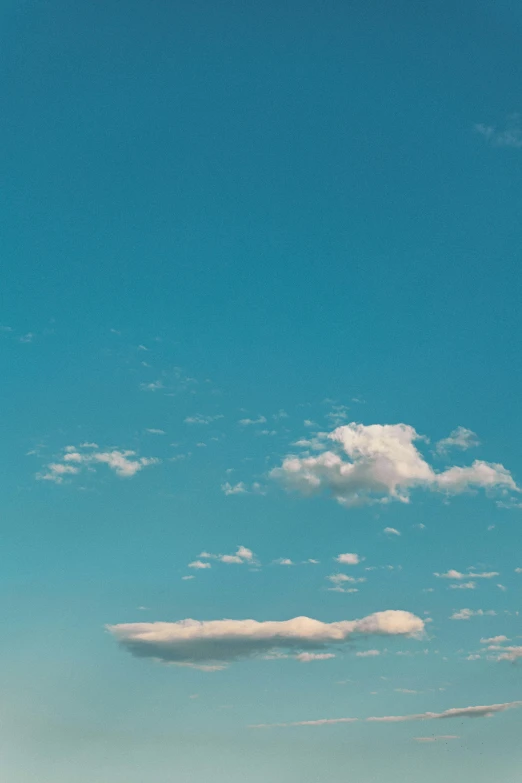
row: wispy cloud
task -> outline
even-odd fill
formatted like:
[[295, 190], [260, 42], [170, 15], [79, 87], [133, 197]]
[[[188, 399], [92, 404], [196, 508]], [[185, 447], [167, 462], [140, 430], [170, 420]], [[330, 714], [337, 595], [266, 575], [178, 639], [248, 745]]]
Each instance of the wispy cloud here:
[[450, 619], [455, 620], [468, 620], [473, 617], [484, 616], [495, 616], [496, 612], [493, 610], [481, 610], [483, 609], [474, 610], [467, 608], [458, 610], [451, 615]]
[[184, 420], [184, 423], [192, 425], [207, 425], [213, 422], [224, 418], [223, 414], [209, 415], [196, 414], [191, 416], [187, 416]]
[[508, 116], [505, 127], [501, 128], [494, 125], [488, 125], [481, 123], [474, 125], [474, 130], [495, 147], [501, 147], [522, 148], [522, 126], [521, 115], [518, 113], [514, 113]]
[[455, 448], [462, 450], [467, 450], [481, 444], [476, 434], [471, 430], [461, 426], [460, 426], [451, 432], [449, 436], [441, 440], [436, 443], [436, 451], [440, 454], [446, 454], [450, 449]]
[[254, 419], [250, 418], [245, 418], [241, 419], [238, 423], [242, 426], [249, 426], [261, 424], [265, 424], [267, 420], [265, 416], [261, 415]]
[[121, 478], [130, 478], [145, 467], [160, 463], [160, 459], [152, 457], [138, 457], [134, 450], [126, 450], [114, 449], [103, 451], [97, 450], [96, 444], [87, 443], [77, 447], [73, 446], [66, 447], [59, 461], [49, 463], [42, 472], [35, 474], [38, 480], [52, 481], [59, 484], [63, 482], [64, 477], [78, 474], [84, 467], [93, 472], [99, 464], [105, 464]]
[[491, 717], [501, 712], [522, 707], [522, 700], [483, 706], [473, 706], [462, 708], [452, 708], [440, 713], [428, 712], [397, 716], [375, 716], [364, 718], [338, 718], [311, 720], [283, 723], [261, 724], [254, 725], [249, 728], [295, 727], [302, 726], [320, 726], [359, 722], [357, 721], [376, 723], [395, 723], [415, 721], [438, 720], [468, 718], [478, 718]]

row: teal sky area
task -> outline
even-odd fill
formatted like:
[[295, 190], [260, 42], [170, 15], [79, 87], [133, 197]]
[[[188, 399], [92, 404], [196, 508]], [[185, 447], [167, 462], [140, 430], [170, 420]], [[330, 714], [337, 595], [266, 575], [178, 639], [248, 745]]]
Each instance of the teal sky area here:
[[522, 525], [520, 249], [522, 245], [522, 8], [515, 2], [274, 2], [0, 1], [1, 280], [0, 353], [2, 407], [0, 593], [3, 635], [0, 651], [0, 777], [10, 783], [338, 783], [414, 783], [520, 781], [522, 714]]

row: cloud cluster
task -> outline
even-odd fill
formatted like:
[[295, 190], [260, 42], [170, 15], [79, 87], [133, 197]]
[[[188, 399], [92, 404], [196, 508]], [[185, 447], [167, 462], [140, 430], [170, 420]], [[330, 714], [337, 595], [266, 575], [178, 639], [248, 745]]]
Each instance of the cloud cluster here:
[[105, 464], [119, 477], [128, 478], [133, 476], [147, 466], [157, 464], [161, 461], [156, 458], [138, 457], [135, 451], [114, 449], [101, 451], [96, 443], [84, 443], [77, 447], [73, 446], [67, 446], [63, 454], [58, 461], [47, 464], [44, 472], [36, 473], [36, 479], [63, 483], [64, 477], [77, 474], [86, 467], [89, 471], [94, 471], [98, 465]]
[[210, 562], [202, 562], [204, 561], [215, 560], [225, 564], [252, 564], [256, 563], [254, 554], [251, 550], [243, 546], [239, 546], [234, 554], [215, 554], [205, 551], [201, 552], [198, 557], [199, 559], [194, 562], [189, 564], [189, 567], [196, 568], [211, 568]]
[[522, 701], [515, 701], [504, 703], [481, 706], [473, 706], [462, 708], [452, 708], [440, 713], [429, 712], [397, 716], [383, 716], [363, 718], [343, 718], [323, 719], [293, 722], [284, 723], [262, 724], [251, 726], [251, 728], [289, 727], [304, 726], [318, 726], [357, 722], [386, 723], [398, 723], [402, 722], [467, 718], [480, 718], [491, 717], [500, 712], [521, 707]]
[[485, 572], [477, 573], [472, 571], [464, 573], [451, 569], [444, 573], [434, 572], [435, 577], [449, 579], [458, 581], [466, 579], [490, 579], [499, 576], [499, 572]]
[[500, 129], [495, 126], [479, 123], [474, 126], [475, 131], [484, 137], [488, 142], [497, 147], [501, 147], [522, 148], [522, 126], [520, 114], [516, 113], [510, 115], [507, 119], [506, 128]]
[[229, 662], [281, 651], [308, 652], [328, 652], [328, 648], [344, 643], [354, 635], [365, 636], [385, 635], [390, 636], [420, 637], [424, 631], [424, 621], [410, 612], [399, 610], [387, 610], [372, 614], [361, 619], [326, 623], [305, 616], [283, 621], [230, 620], [200, 621], [189, 619], [176, 622], [133, 623], [106, 626], [109, 631], [123, 647], [137, 657], [150, 657], [168, 663], [193, 666], [222, 666]]
[[436, 446], [436, 450], [440, 455], [444, 454], [452, 448], [456, 448], [462, 450], [467, 450], [481, 444], [476, 434], [472, 431], [464, 427], [460, 426], [451, 432], [449, 436], [437, 442]]
[[476, 460], [468, 467], [453, 466], [437, 473], [416, 448], [415, 442], [425, 440], [413, 427], [405, 424], [385, 425], [375, 424], [367, 426], [353, 422], [338, 427], [321, 438], [322, 450], [318, 455], [287, 455], [279, 467], [273, 468], [270, 475], [289, 489], [308, 495], [328, 490], [340, 504], [351, 506], [369, 503], [383, 503], [395, 500], [408, 503], [412, 489], [421, 488], [448, 494], [455, 494], [476, 489], [503, 493], [519, 491], [511, 474], [503, 465]]
[[493, 610], [481, 610], [483, 609], [473, 610], [468, 608], [464, 608], [455, 612], [451, 615], [450, 619], [455, 620], [468, 620], [472, 617], [481, 616], [495, 616], [496, 612]]

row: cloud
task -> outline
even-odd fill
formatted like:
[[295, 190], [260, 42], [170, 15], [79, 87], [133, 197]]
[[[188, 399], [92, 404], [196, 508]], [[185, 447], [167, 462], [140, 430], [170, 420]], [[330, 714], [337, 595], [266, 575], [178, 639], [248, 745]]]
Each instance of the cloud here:
[[154, 392], [160, 390], [164, 388], [164, 383], [160, 380], [156, 380], [158, 381], [147, 383], [141, 383], [139, 388], [143, 391], [149, 391]]
[[325, 660], [335, 658], [335, 654], [331, 653], [315, 653], [303, 652], [295, 656], [295, 659], [301, 662], [305, 663], [320, 660]]
[[356, 584], [357, 583], [362, 583], [366, 581], [366, 578], [362, 577], [357, 578], [347, 575], [343, 573], [338, 573], [327, 576], [326, 579], [335, 584], [346, 583]]
[[467, 450], [481, 444], [477, 436], [473, 431], [459, 425], [456, 429], [451, 432], [449, 436], [441, 440], [436, 443], [436, 451], [440, 454], [444, 454], [453, 447], [461, 450]]
[[508, 637], [504, 635], [500, 635], [492, 637], [480, 639], [480, 643], [485, 645], [490, 644], [500, 644], [504, 642], [509, 641]]
[[160, 429], [152, 428], [147, 428], [146, 427], [145, 432], [149, 434], [160, 435], [164, 435], [166, 434], [164, 430]]
[[464, 608], [455, 612], [451, 615], [450, 619], [455, 620], [468, 620], [472, 617], [479, 616], [495, 616], [496, 612], [493, 610], [484, 610], [480, 609], [476, 610], [472, 610], [468, 608]]
[[207, 562], [204, 562], [200, 560], [196, 560], [188, 564], [189, 569], [190, 568], [197, 569], [209, 569], [211, 568], [211, 564]]
[[281, 558], [274, 560], [272, 563], [284, 566], [290, 566], [294, 565], [293, 561], [291, 559], [287, 558]]
[[468, 581], [470, 582], [464, 582], [450, 585], [450, 589], [472, 589], [472, 590], [476, 589], [476, 582], [472, 581]]
[[262, 724], [251, 726], [251, 728], [314, 726], [330, 725], [344, 723], [362, 722], [381, 723], [392, 723], [460, 718], [478, 718], [491, 717], [500, 712], [521, 707], [522, 701], [515, 701], [505, 703], [482, 706], [473, 706], [462, 708], [452, 708], [440, 713], [429, 712], [398, 716], [389, 716], [360, 718], [344, 718], [322, 719], [284, 723]]
[[474, 126], [474, 130], [482, 136], [491, 144], [496, 147], [501, 147], [522, 148], [522, 133], [521, 116], [517, 112], [509, 115], [504, 129], [499, 129], [495, 126], [479, 123]]
[[296, 653], [307, 652], [328, 652], [332, 646], [343, 644], [354, 635], [365, 636], [375, 635], [420, 637], [424, 631], [424, 621], [410, 612], [398, 610], [385, 610], [360, 619], [326, 623], [307, 617], [298, 617], [285, 621], [230, 620], [200, 621], [189, 619], [175, 622], [133, 623], [107, 626], [108, 630], [123, 647], [137, 657], [150, 657], [164, 662], [185, 665], [223, 665], [229, 662], [275, 652], [292, 651]]
[[[160, 460], [156, 458], [137, 457], [136, 452], [132, 450], [121, 450], [115, 449], [108, 451], [95, 451], [98, 447], [92, 443], [87, 443], [77, 447], [69, 446], [65, 448], [60, 462], [49, 463], [43, 472], [36, 474], [37, 480], [47, 480], [62, 484], [64, 476], [78, 474], [83, 467], [94, 470], [97, 464], [105, 464], [121, 478], [130, 478], [147, 466], [158, 464]], [[90, 449], [87, 453], [81, 449]]]
[[444, 573], [435, 572], [434, 575], [438, 578], [442, 578], [454, 580], [475, 579], [490, 579], [499, 576], [499, 572], [484, 572], [478, 573], [472, 572], [464, 573], [451, 569]]
[[383, 532], [387, 535], [401, 536], [401, 533], [396, 529], [392, 527], [388, 527], [384, 528]]
[[343, 553], [345, 554], [340, 554], [335, 558], [336, 562], [343, 564], [350, 565], [356, 565], [360, 563], [360, 559], [358, 554], [352, 553]]
[[226, 482], [220, 486], [222, 490], [226, 496], [238, 494], [244, 494], [248, 493], [248, 491], [244, 483], [245, 482], [239, 482], [233, 486], [230, 482]]
[[323, 445], [323, 451], [316, 456], [287, 455], [280, 466], [272, 469], [270, 475], [287, 489], [310, 495], [327, 491], [341, 504], [347, 506], [395, 501], [409, 502], [411, 491], [417, 487], [451, 495], [482, 488], [489, 493], [496, 492], [520, 491], [509, 471], [500, 464], [477, 460], [467, 467], [454, 466], [437, 473], [423, 457], [415, 445], [416, 441], [426, 440], [407, 424], [384, 425], [376, 424], [367, 426], [353, 422], [338, 427], [326, 436], [330, 443], [330, 449]]
[[184, 423], [189, 424], [203, 425], [207, 425], [225, 417], [221, 414], [215, 415], [208, 415], [194, 414], [196, 415], [186, 417], [184, 420]]
[[[497, 661], [502, 661], [506, 660], [512, 662], [514, 662], [521, 658], [522, 658], [522, 646], [510, 646], [506, 647], [497, 647], [496, 649], [503, 650], [497, 657]], [[495, 646], [492, 646], [488, 649], [495, 649]]]
[[375, 649], [371, 649], [369, 650], [356, 652], [356, 657], [375, 657], [380, 655], [381, 654], [379, 650]]
[[253, 551], [243, 546], [238, 546], [237, 550], [235, 554], [213, 554], [203, 550], [198, 557], [201, 559], [214, 559], [226, 564], [242, 564], [247, 563], [251, 564], [255, 563], [255, 557]]
[[248, 418], [241, 419], [238, 423], [243, 426], [248, 426], [266, 423], [267, 421], [266, 417], [265, 417], [261, 415], [256, 419], [252, 419]]
[[448, 741], [461, 738], [458, 735], [432, 735], [434, 736], [422, 737], [413, 737], [414, 741], [421, 743], [431, 743], [441, 741]]

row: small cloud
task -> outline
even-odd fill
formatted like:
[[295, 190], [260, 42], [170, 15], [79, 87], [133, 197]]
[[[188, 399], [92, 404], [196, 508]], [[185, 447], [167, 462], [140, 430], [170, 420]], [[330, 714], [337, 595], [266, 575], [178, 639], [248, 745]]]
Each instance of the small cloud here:
[[295, 656], [296, 660], [297, 660], [303, 663], [306, 663], [314, 661], [331, 659], [337, 657], [332, 653], [316, 653], [302, 652]]
[[153, 382], [147, 383], [141, 383], [139, 388], [143, 391], [147, 391], [154, 392], [160, 390], [164, 388], [164, 386], [161, 380], [158, 380]]
[[274, 564], [285, 566], [293, 566], [294, 564], [292, 560], [288, 558], [280, 558], [273, 561]]
[[472, 581], [468, 581], [470, 582], [465, 582], [449, 585], [450, 589], [469, 589], [473, 590], [476, 589], [476, 583]]
[[164, 435], [166, 434], [164, 430], [153, 428], [146, 428], [145, 431], [146, 433], [154, 435]]
[[245, 494], [249, 492], [248, 491], [244, 483], [245, 482], [239, 482], [233, 486], [230, 482], [226, 482], [220, 486], [222, 490], [226, 496], [241, 494]]
[[495, 616], [496, 612], [493, 610], [484, 610], [480, 609], [476, 610], [472, 610], [468, 608], [464, 608], [453, 613], [450, 617], [450, 619], [455, 620], [468, 620], [473, 617], [480, 616]]
[[185, 581], [194, 579], [195, 578], [194, 575], [186, 575], [181, 577], [181, 579]]
[[511, 640], [507, 636], [503, 635], [500, 635], [492, 637], [486, 638], [481, 638], [480, 643], [484, 645], [493, 644], [501, 644]]
[[254, 425], [263, 424], [267, 422], [267, 418], [261, 415], [256, 419], [247, 418], [241, 419], [238, 423], [242, 426], [250, 426]]
[[508, 588], [501, 584], [498, 584], [496, 585], [501, 591], [506, 592]]
[[494, 147], [499, 147], [522, 148], [522, 132], [521, 115], [518, 113], [514, 113], [508, 116], [505, 127], [500, 129], [493, 125], [487, 125], [479, 123], [474, 126], [474, 130], [479, 134]]
[[191, 425], [207, 425], [213, 422], [225, 418], [222, 414], [213, 415], [209, 415], [195, 414], [196, 415], [189, 416], [184, 419], [184, 423]]
[[451, 432], [449, 436], [437, 442], [435, 447], [437, 452], [440, 454], [446, 454], [450, 449], [455, 448], [462, 450], [467, 450], [481, 444], [476, 434], [471, 430], [461, 426], [460, 426]]
[[211, 564], [207, 562], [204, 562], [200, 560], [196, 560], [188, 564], [189, 569], [190, 568], [197, 569], [207, 569], [211, 568]]
[[359, 658], [368, 657], [375, 657], [380, 655], [381, 654], [379, 650], [375, 649], [369, 649], [371, 650], [364, 651], [360, 651], [356, 653], [356, 657], [361, 657]]
[[442, 741], [449, 741], [461, 738], [459, 735], [432, 735], [434, 736], [420, 737], [413, 737], [414, 741], [421, 743], [432, 743]]
[[386, 535], [401, 536], [401, 533], [396, 529], [392, 527], [386, 527], [383, 531]]
[[35, 335], [33, 333], [29, 332], [19, 338], [19, 342], [22, 343], [31, 343], [33, 340]]
[[472, 572], [464, 573], [451, 569], [444, 573], [435, 572], [434, 574], [437, 578], [441, 578], [454, 580], [473, 579], [490, 579], [499, 576], [499, 572], [484, 572], [478, 573]]
[[343, 553], [345, 554], [340, 554], [335, 558], [336, 562], [343, 564], [350, 565], [356, 565], [360, 563], [360, 559], [358, 554], [354, 553]]

